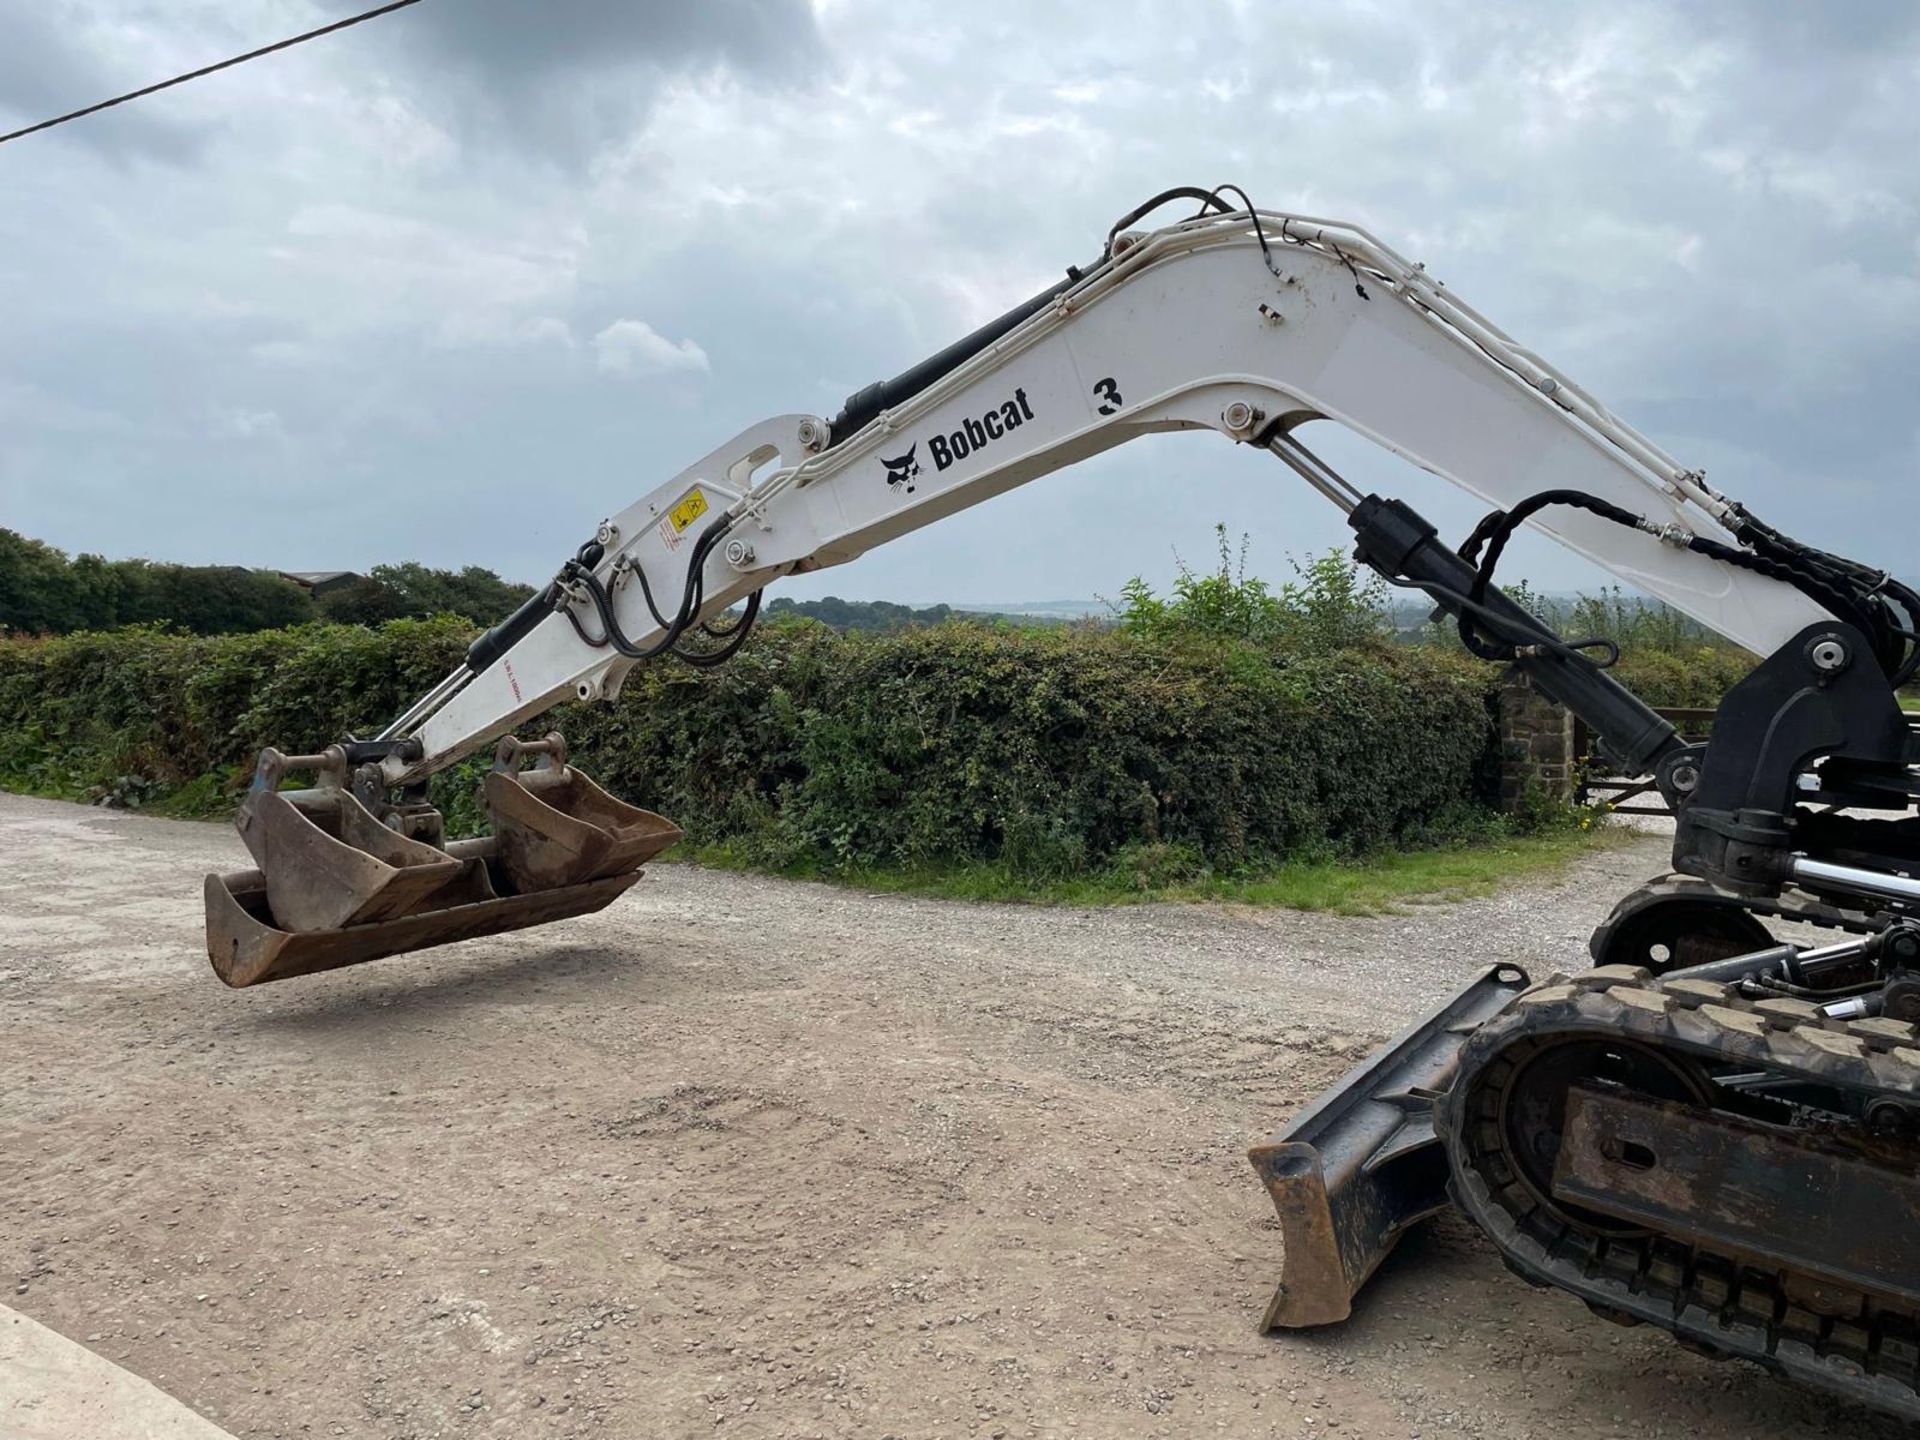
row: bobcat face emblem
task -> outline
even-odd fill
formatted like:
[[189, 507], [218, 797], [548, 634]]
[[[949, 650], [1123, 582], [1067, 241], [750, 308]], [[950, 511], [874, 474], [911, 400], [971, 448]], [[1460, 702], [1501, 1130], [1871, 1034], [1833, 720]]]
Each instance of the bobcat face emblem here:
[[916, 457], [917, 441], [904, 455], [894, 458], [880, 457], [886, 469], [886, 482], [891, 489], [905, 485], [906, 493], [912, 494], [915, 488], [912, 481], [920, 475], [921, 469]]

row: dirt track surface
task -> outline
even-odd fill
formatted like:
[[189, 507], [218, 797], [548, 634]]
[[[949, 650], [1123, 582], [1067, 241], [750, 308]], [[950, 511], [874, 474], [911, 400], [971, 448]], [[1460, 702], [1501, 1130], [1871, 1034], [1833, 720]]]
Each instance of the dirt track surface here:
[[241, 1436], [1191, 1436], [1384, 1437], [1897, 1436], [1901, 1428], [1599, 1319], [1509, 1277], [1475, 1233], [1451, 1219], [1402, 1248], [1344, 1328], [1276, 1339], [1255, 1333], [1279, 1261], [1271, 1211], [1243, 1156], [1247, 1144], [1490, 960], [1577, 969], [1585, 936], [1614, 897], [1661, 867], [1658, 838], [1593, 857], [1560, 882], [1374, 920], [1167, 906], [1088, 912], [918, 901], [665, 866], [600, 917], [237, 993], [219, 986], [200, 951], [199, 876], [243, 863], [232, 832], [0, 795], [0, 1258], [14, 1306], [142, 1374]]

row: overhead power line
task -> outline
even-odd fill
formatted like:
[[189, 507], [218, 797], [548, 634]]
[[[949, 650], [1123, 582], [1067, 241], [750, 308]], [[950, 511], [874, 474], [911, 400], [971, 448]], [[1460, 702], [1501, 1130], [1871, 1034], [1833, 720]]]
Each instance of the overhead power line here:
[[172, 78], [0, 136], [0, 144], [51, 128], [261, 57], [364, 22], [418, 3], [420, 0], [393, 0], [374, 9]]

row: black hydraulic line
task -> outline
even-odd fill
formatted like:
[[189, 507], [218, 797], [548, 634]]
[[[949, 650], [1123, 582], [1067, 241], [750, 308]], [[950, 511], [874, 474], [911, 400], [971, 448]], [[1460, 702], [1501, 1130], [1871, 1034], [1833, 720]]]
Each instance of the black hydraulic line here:
[[[1383, 576], [1389, 584], [1400, 588], [1417, 589], [1434, 600], [1449, 614], [1472, 615], [1488, 622], [1496, 633], [1506, 624], [1505, 618], [1489, 605], [1473, 599], [1471, 595], [1434, 582], [1401, 577]], [[1528, 646], [1547, 649], [1568, 659], [1586, 658], [1599, 669], [1611, 668], [1620, 658], [1620, 646], [1608, 639], [1599, 637], [1569, 642], [1554, 635], [1549, 638], [1526, 640]], [[1479, 658], [1497, 660], [1513, 659], [1512, 647], [1497, 649], [1491, 648]], [[1607, 657], [1597, 662], [1582, 656], [1583, 651], [1600, 649]]]
[[[749, 615], [743, 614], [742, 618], [723, 628], [717, 628], [711, 623], [703, 623], [700, 628], [702, 634], [712, 639], [723, 640], [731, 638], [745, 626], [751, 623]], [[756, 590], [749, 598], [749, 611], [757, 610], [761, 590]]]
[[671, 623], [661, 612], [657, 605], [645, 572], [645, 568], [635, 559], [631, 566], [631, 571], [638, 579], [644, 602], [651, 617], [660, 628], [667, 629]]
[[[704, 587], [704, 565], [710, 553], [733, 525], [733, 517], [724, 515], [699, 536], [689, 560], [688, 576], [679, 608], [661, 640], [646, 648], [635, 644], [619, 624], [606, 585], [587, 567], [575, 560], [562, 570], [566, 582], [584, 587], [600, 619], [603, 633], [600, 641], [632, 660], [649, 660], [672, 651], [701, 606]], [[588, 644], [594, 643], [570, 604], [566, 611], [577, 634]]]
[[[1735, 507], [1734, 534], [1747, 548], [1732, 547], [1712, 538], [1676, 529], [1679, 545], [1697, 554], [1789, 584], [1868, 638], [1876, 658], [1896, 688], [1920, 669], [1920, 647], [1913, 632], [1920, 619], [1920, 596], [1891, 577], [1794, 541]], [[1478, 568], [1471, 593], [1477, 600], [1487, 589], [1508, 540], [1526, 519], [1553, 505], [1579, 508], [1626, 527], [1661, 534], [1648, 520], [1612, 502], [1578, 490], [1548, 490], [1484, 517], [1460, 548], [1460, 556]], [[1486, 659], [1511, 659], [1503, 646], [1487, 643], [1473, 617], [1461, 615], [1460, 636], [1470, 650]], [[1888, 612], [1893, 604], [1906, 612], [1910, 625], [1901, 628]]]
[[[1201, 215], [1211, 208], [1221, 213], [1231, 213], [1231, 208], [1219, 199], [1219, 190], [1231, 188], [1235, 190], [1245, 199], [1245, 193], [1236, 186], [1223, 186], [1210, 190], [1196, 186], [1176, 186], [1162, 191], [1135, 207], [1117, 220], [1108, 232], [1102, 259], [1111, 258], [1115, 238], [1123, 231], [1154, 210], [1177, 199], [1190, 199], [1199, 201], [1202, 206]], [[1253, 208], [1250, 199], [1247, 203], [1250, 214]]]
[[[1458, 549], [1459, 556], [1478, 567], [1468, 596], [1475, 602], [1484, 601], [1506, 543], [1522, 522], [1538, 511], [1560, 504], [1581, 508], [1632, 528], [1640, 518], [1616, 504], [1575, 490], [1551, 490], [1532, 495], [1506, 511], [1496, 511], [1483, 518]], [[1470, 609], [1459, 612], [1459, 634], [1464, 645], [1476, 656], [1490, 660], [1511, 660], [1511, 646], [1485, 640]], [[1483, 560], [1478, 557], [1483, 544], [1487, 550]]]
[[[637, 646], [622, 630], [614, 613], [610, 596], [597, 577], [587, 576], [579, 582], [585, 587], [602, 625], [601, 647], [610, 646], [623, 656], [635, 660], [649, 660], [671, 651], [679, 637], [681, 626], [670, 624], [662, 639], [649, 647]], [[584, 642], [593, 643], [574, 609], [570, 605], [567, 614], [577, 633]]]
[[741, 647], [752, 631], [760, 609], [763, 590], [756, 589], [749, 596], [741, 618], [725, 631], [711, 632], [727, 642], [712, 652], [676, 650], [672, 653], [676, 658], [695, 668], [713, 668], [728, 661]]
[[626, 658], [641, 661], [670, 655], [696, 668], [713, 668], [734, 656], [752, 632], [760, 610], [762, 589], [750, 593], [741, 618], [724, 630], [701, 624], [701, 632], [726, 642], [710, 652], [679, 648], [704, 603], [704, 566], [711, 553], [734, 523], [732, 517], [723, 516], [701, 534], [689, 559], [688, 577], [679, 608], [670, 622], [661, 614], [651, 593], [643, 567], [635, 566], [650, 615], [665, 634], [651, 646], [636, 645], [620, 626], [609, 590], [591, 568], [598, 558], [597, 547], [583, 547], [580, 556], [563, 569], [564, 584], [584, 590], [600, 621], [601, 634], [590, 634], [576, 609], [568, 603], [564, 611], [577, 636], [591, 648], [612, 648]]
[[[553, 612], [564, 613], [580, 639], [594, 649], [611, 646], [630, 658], [644, 659], [663, 652], [660, 647], [644, 650], [632, 643], [617, 624], [605, 586], [593, 572], [604, 556], [604, 547], [595, 539], [582, 545], [574, 558], [563, 567], [561, 577], [525, 602], [506, 619], [482, 634], [468, 650], [465, 663], [474, 675], [488, 668]], [[669, 633], [668, 645], [684, 631], [688, 618], [698, 610], [697, 592], [703, 580], [701, 563], [732, 521], [724, 516], [697, 540], [683, 601], [674, 621], [667, 620], [657, 607], [643, 568], [634, 566], [648, 609], [658, 626]], [[583, 587], [602, 621], [602, 633], [595, 637], [586, 628], [561, 583]]]
[[[1251, 221], [1264, 264], [1274, 278], [1283, 278], [1283, 273], [1275, 259], [1257, 208], [1245, 190], [1234, 184], [1223, 184], [1208, 194], [1208, 199], [1222, 210], [1231, 213], [1219, 198], [1220, 192], [1231, 191], [1239, 197]], [[1206, 215], [1208, 206], [1203, 206], [1196, 219]], [[1349, 270], [1353, 270], [1352, 264], [1342, 254], [1341, 259], [1346, 262]], [[1367, 298], [1364, 288], [1360, 288], [1361, 298]]]
[[[1854, 596], [1867, 611], [1873, 623], [1862, 631], [1873, 637], [1876, 651], [1896, 689], [1920, 672], [1920, 593], [1886, 573], [1794, 540], [1763, 522], [1736, 502], [1729, 525], [1736, 539], [1768, 557], [1811, 572]], [[1896, 607], [1907, 621], [1902, 626], [1887, 612]]]

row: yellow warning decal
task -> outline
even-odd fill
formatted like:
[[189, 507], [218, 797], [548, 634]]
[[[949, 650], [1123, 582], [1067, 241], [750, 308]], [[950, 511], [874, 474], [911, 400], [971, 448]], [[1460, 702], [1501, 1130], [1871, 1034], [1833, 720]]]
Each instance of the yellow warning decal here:
[[702, 491], [696, 488], [669, 511], [669, 518], [677, 532], [685, 532], [690, 525], [708, 511], [708, 503]]

